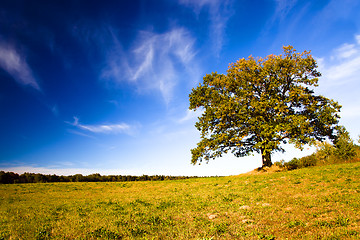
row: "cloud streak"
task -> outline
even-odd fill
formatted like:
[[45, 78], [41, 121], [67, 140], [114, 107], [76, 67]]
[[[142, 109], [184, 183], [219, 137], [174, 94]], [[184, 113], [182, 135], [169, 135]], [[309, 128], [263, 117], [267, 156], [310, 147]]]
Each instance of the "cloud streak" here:
[[229, 0], [199, 0], [195, 1], [189, 0], [180, 0], [179, 3], [186, 6], [191, 7], [196, 14], [199, 15], [200, 11], [205, 8], [208, 8], [209, 13], [210, 17], [210, 30], [209, 34], [212, 40], [212, 47], [215, 54], [219, 57], [221, 51], [224, 44], [225, 32], [226, 26], [229, 19], [233, 14], [232, 10], [232, 5], [233, 1]]
[[360, 131], [359, 125], [353, 123], [357, 121], [360, 115], [360, 101], [358, 94], [360, 90], [359, 86], [360, 74], [360, 35], [355, 35], [352, 43], [347, 42], [332, 50], [329, 56], [317, 59], [319, 67], [319, 71], [323, 74], [319, 82], [319, 93], [323, 93], [338, 101], [342, 106], [340, 114], [341, 118], [340, 123], [345, 126], [350, 133], [355, 134], [351, 136], [355, 138]]
[[16, 49], [11, 45], [0, 42], [0, 67], [6, 71], [10, 76], [12, 76], [15, 81], [22, 85], [30, 86], [40, 91], [40, 88], [38, 83], [34, 77], [32, 72], [23, 55]]
[[273, 20], [278, 19], [282, 22], [293, 8], [297, 2], [297, 0], [276, 0], [276, 8], [275, 13], [273, 17]]
[[196, 54], [194, 50], [194, 45], [195, 41], [187, 30], [183, 28], [175, 28], [163, 33], [157, 33], [145, 31], [140, 32], [131, 49], [127, 52], [124, 51], [118, 38], [112, 31], [112, 35], [113, 45], [107, 51], [106, 64], [101, 73], [101, 78], [112, 81], [116, 83], [125, 82], [133, 83], [137, 85], [139, 91], [145, 91], [156, 90], [160, 91], [165, 102], [168, 103], [172, 100], [173, 90], [179, 80], [179, 76], [184, 72], [190, 74], [196, 70], [196, 65], [193, 60]]
[[329, 59], [321, 58], [318, 59], [320, 71], [323, 73], [324, 83], [326, 83], [326, 86], [334, 86], [343, 85], [347, 84], [351, 82], [359, 83], [360, 70], [359, 65], [360, 67], [360, 35], [356, 35], [355, 38], [356, 42], [352, 44], [346, 43], [337, 48], [333, 52], [333, 54]]
[[112, 124], [110, 124], [88, 125], [79, 123], [79, 119], [76, 117], [74, 117], [74, 122], [66, 122], [66, 123], [78, 128], [78, 129], [93, 133], [110, 134], [125, 134], [130, 135], [134, 134], [135, 126], [132, 126], [124, 123]]
[[201, 116], [204, 112], [204, 110], [202, 109], [197, 109], [196, 111], [192, 110], [188, 110], [186, 111], [186, 115], [178, 120], [178, 123], [183, 123], [188, 121], [193, 120]]

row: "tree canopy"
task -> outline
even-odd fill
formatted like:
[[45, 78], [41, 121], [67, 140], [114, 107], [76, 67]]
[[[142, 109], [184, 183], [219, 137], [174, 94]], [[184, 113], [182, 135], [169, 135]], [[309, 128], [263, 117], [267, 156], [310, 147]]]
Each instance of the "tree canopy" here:
[[263, 166], [272, 166], [271, 153], [275, 151], [284, 151], [282, 144], [291, 143], [301, 149], [304, 144], [313, 144], [317, 141], [322, 141], [327, 137], [331, 140], [335, 139], [340, 110], [341, 106], [335, 101], [314, 93], [314, 88], [318, 86], [318, 78], [322, 75], [317, 70], [317, 63], [308, 50], [298, 54], [292, 46], [283, 47], [283, 54], [277, 55], [270, 55], [264, 58], [255, 58], [251, 56], [247, 59], [243, 58], [234, 63], [230, 64], [226, 74], [211, 73], [205, 76], [199, 86], [193, 89], [189, 96], [190, 102], [190, 110], [201, 108], [205, 110], [194, 126], [201, 132], [201, 139], [196, 148], [191, 150], [193, 164], [200, 163], [204, 160], [208, 161], [230, 151], [237, 157], [246, 156], [254, 152], [261, 154]]

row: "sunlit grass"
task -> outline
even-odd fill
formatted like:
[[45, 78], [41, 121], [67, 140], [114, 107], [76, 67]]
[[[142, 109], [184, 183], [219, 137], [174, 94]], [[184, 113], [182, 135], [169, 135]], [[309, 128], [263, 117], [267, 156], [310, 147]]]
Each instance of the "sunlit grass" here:
[[293, 171], [253, 175], [244, 175], [216, 178], [205, 178], [170, 181], [146, 182], [83, 183], [52, 183], [0, 185], [0, 239], [287, 239], [360, 239], [360, 162], [303, 169]]

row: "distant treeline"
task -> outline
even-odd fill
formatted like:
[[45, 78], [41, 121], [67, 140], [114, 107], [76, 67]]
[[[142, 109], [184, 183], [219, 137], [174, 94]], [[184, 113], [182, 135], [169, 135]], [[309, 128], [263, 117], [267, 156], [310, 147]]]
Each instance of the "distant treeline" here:
[[81, 174], [66, 176], [49, 175], [30, 173], [16, 174], [18, 173], [0, 171], [0, 183], [4, 184], [21, 183], [37, 183], [60, 182], [115, 182], [138, 181], [153, 181], [174, 180], [181, 179], [198, 178], [195, 176], [190, 177], [188, 176], [173, 176], [155, 175], [151, 176], [145, 175], [140, 176], [122, 175], [107, 175], [103, 176], [97, 173], [85, 176]]

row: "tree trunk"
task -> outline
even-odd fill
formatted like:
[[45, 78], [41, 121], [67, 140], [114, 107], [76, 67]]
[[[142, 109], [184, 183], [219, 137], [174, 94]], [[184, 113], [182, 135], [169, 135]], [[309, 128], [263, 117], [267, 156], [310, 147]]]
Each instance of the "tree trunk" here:
[[271, 153], [267, 151], [263, 152], [265, 151], [262, 151], [262, 168], [267, 167], [271, 167], [272, 165], [271, 157]]

